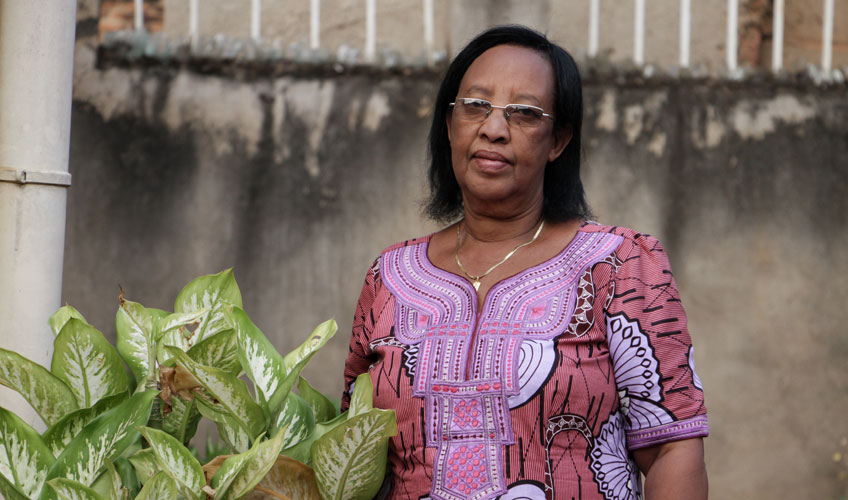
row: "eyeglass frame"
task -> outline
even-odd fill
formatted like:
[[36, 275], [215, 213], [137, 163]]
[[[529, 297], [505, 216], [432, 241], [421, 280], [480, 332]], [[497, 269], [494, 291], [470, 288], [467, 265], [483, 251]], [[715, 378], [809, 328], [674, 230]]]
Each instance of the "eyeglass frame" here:
[[550, 114], [546, 113], [544, 109], [540, 107], [527, 104], [510, 103], [503, 106], [498, 106], [485, 99], [475, 98], [458, 98], [453, 102], [449, 103], [448, 106], [453, 109], [456, 109], [456, 104], [459, 100], [466, 104], [466, 101], [475, 101], [484, 102], [489, 105], [489, 109], [483, 119], [478, 122], [473, 123], [482, 123], [489, 117], [494, 109], [502, 109], [506, 123], [512, 125], [509, 119], [510, 115], [506, 109], [511, 106], [534, 109], [540, 111], [543, 117], [547, 117], [552, 121], [554, 121], [554, 117]]

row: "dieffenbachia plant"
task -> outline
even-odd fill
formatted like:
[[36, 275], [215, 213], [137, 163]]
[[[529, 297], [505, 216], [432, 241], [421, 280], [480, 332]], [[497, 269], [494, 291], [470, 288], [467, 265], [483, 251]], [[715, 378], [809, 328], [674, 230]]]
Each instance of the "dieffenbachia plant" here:
[[[396, 434], [394, 412], [372, 408], [370, 379], [367, 373], [357, 380], [350, 410], [339, 416], [334, 405], [300, 376], [307, 363], [334, 335], [338, 326], [332, 320], [319, 325], [299, 347], [282, 357], [242, 309], [241, 293], [230, 270], [192, 280], [179, 294], [172, 313], [125, 300], [122, 293], [116, 318], [117, 350], [71, 306], [64, 306], [48, 320], [55, 337], [53, 359], [49, 370], [9, 350], [0, 349], [0, 383], [21, 393], [49, 428], [41, 434], [7, 410], [0, 408], [0, 493], [8, 500], [98, 499], [109, 500], [175, 498], [239, 499], [254, 489], [285, 498], [358, 500], [374, 497], [385, 473], [388, 438]], [[202, 468], [189, 445], [202, 415], [216, 422], [220, 438], [238, 454], [215, 459]], [[253, 391], [248, 388], [244, 376], [252, 381]]]

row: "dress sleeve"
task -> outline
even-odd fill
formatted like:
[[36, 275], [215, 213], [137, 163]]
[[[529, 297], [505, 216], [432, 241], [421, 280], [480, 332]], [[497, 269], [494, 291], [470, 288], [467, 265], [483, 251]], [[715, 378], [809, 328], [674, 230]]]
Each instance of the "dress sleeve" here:
[[709, 431], [702, 387], [694, 368], [693, 349], [685, 315], [665, 251], [660, 242], [649, 236], [637, 234], [632, 238], [626, 238], [618, 252], [612, 299], [606, 309], [606, 330], [625, 427], [628, 448], [632, 450], [672, 441], [708, 435]]
[[344, 368], [344, 390], [341, 400], [341, 408], [344, 412], [348, 407], [350, 402], [351, 386], [358, 375], [367, 371], [372, 361], [370, 354], [369, 340], [374, 326], [372, 307], [375, 299], [378, 279], [376, 270], [379, 263], [375, 262], [368, 271], [356, 308], [352, 328], [352, 333], [349, 347], [349, 351]]

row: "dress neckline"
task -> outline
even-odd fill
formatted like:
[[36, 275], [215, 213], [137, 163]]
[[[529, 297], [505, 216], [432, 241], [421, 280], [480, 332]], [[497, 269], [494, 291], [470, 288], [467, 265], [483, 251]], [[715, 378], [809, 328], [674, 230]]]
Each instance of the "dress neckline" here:
[[[564, 260], [573, 248], [579, 245], [581, 240], [588, 236], [589, 232], [584, 230], [587, 224], [585, 222], [578, 227], [576, 232], [569, 242], [555, 255], [539, 263], [519, 271], [496, 282], [488, 289], [481, 308], [479, 304], [479, 299], [472, 305], [474, 311], [482, 311], [489, 307], [492, 299], [500, 289], [518, 282], [534, 272], [558, 262]], [[472, 296], [477, 297], [477, 291], [466, 277], [444, 269], [434, 264], [429, 257], [429, 244], [435, 232], [424, 236], [421, 240], [421, 264], [429, 271], [459, 286], [469, 292]]]

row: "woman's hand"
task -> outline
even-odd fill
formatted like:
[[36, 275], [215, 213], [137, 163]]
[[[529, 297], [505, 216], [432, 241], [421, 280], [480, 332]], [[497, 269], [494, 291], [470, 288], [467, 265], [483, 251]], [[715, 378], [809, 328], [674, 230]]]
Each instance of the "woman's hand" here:
[[708, 496], [708, 481], [704, 460], [703, 441], [700, 437], [667, 443], [632, 451], [636, 463], [645, 476], [644, 491], [646, 500], [706, 500]]

